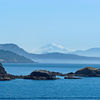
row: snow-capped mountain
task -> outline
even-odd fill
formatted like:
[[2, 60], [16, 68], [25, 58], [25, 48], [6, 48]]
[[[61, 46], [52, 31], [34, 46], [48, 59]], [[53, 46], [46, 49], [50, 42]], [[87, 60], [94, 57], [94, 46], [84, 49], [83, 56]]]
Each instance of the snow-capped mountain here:
[[52, 44], [48, 44], [40, 48], [41, 52], [44, 53], [50, 53], [54, 52], [67, 53], [68, 51], [64, 46], [59, 44], [53, 43]]
[[[88, 50], [88, 53], [87, 51], [87, 50], [83, 52], [83, 50], [81, 54], [79, 53], [81, 52], [76, 51], [78, 52], [71, 52], [71, 55], [68, 50], [61, 45], [55, 44], [49, 44], [41, 48], [42, 51], [46, 53], [34, 54], [36, 53], [29, 53], [24, 50], [24, 49], [19, 47], [18, 45], [14, 44], [0, 44], [0, 50], [3, 51], [1, 50], [6, 51], [3, 53], [2, 54], [1, 52], [0, 57], [4, 56], [5, 58], [5, 53], [6, 52], [11, 52], [15, 54], [20, 55], [21, 57], [25, 56], [24, 57], [32, 60], [36, 62], [45, 63], [100, 63], [100, 49], [98, 48], [93, 48]], [[87, 57], [88, 55], [92, 56], [92, 57]], [[97, 54], [98, 56], [99, 57], [95, 57]], [[82, 55], [87, 55], [85, 56], [80, 56]], [[93, 55], [95, 56], [93, 58]], [[85, 53], [86, 51], [87, 53]], [[77, 53], [79, 54], [76, 54]], [[96, 52], [96, 55], [95, 54]]]

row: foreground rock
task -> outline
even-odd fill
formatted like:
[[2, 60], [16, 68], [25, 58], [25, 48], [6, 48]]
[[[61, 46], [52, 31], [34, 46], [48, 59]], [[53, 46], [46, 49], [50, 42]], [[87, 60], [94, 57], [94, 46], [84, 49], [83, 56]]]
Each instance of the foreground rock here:
[[55, 73], [49, 71], [43, 70], [35, 70], [37, 71], [33, 71], [30, 75], [24, 77], [24, 79], [28, 79], [39, 80], [53, 80], [57, 79]]
[[0, 64], [0, 81], [11, 80], [11, 79], [15, 79], [15, 76], [13, 75], [8, 74], [3, 67], [1, 63]]
[[79, 70], [75, 72], [76, 77], [77, 76], [90, 77], [100, 77], [100, 69], [95, 68], [91, 67], [86, 67], [84, 68]]
[[80, 77], [76, 77], [74, 73], [72, 72], [68, 73], [67, 74], [64, 78], [65, 79], [82, 79]]
[[7, 73], [3, 67], [1, 63], [0, 64], [0, 75], [2, 75], [7, 74]]
[[3, 81], [15, 79], [25, 79], [40, 80], [53, 80], [60, 79], [55, 76], [65, 76], [64, 79], [79, 79], [81, 78], [76, 76], [89, 77], [100, 77], [100, 69], [95, 68], [91, 67], [86, 67], [77, 71], [74, 73], [72, 72], [65, 74], [58, 72], [53, 72], [45, 70], [37, 70], [33, 71], [30, 75], [24, 76], [17, 76], [9, 74], [6, 72], [1, 63], [0, 64], [0, 81]]
[[0, 73], [0, 81], [4, 81], [11, 80], [17, 78], [13, 75], [9, 74], [3, 74], [1, 75]]
[[44, 70], [39, 70], [33, 71], [30, 75], [24, 76], [17, 76], [9, 74], [6, 72], [1, 63], [0, 64], [0, 81], [3, 81], [15, 79], [26, 79], [39, 80], [54, 80], [59, 78], [56, 78], [56, 75], [63, 75], [61, 73], [57, 72], [52, 72]]
[[74, 76], [65, 76], [64, 79], [81, 79], [81, 78]]
[[64, 74], [59, 72], [52, 72], [53, 75], [58, 76], [66, 76], [68, 74]]

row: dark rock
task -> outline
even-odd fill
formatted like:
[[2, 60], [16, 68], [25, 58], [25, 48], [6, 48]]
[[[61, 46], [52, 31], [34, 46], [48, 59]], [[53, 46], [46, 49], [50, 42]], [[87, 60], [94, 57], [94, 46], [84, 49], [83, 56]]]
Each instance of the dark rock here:
[[86, 67], [84, 68], [79, 70], [75, 72], [76, 77], [77, 76], [81, 76], [94, 77], [100, 77], [100, 69], [95, 68], [91, 67]]
[[80, 77], [72, 76], [65, 76], [64, 79], [82, 79]]
[[52, 72], [54, 75], [59, 76], [66, 76], [68, 74], [64, 74], [59, 72]]
[[24, 76], [17, 76], [9, 74], [6, 72], [1, 63], [0, 64], [0, 81], [3, 81], [15, 79], [27, 79], [40, 80], [52, 80], [59, 79], [55, 77], [57, 76], [55, 75], [60, 74], [62, 74], [57, 72], [56, 74], [56, 72], [52, 72], [44, 70], [39, 70], [33, 71], [30, 75]]
[[3, 74], [7, 74], [7, 73], [3, 67], [3, 66], [0, 62], [0, 75]]
[[76, 77], [74, 73], [72, 72], [68, 73], [67, 74], [64, 78], [65, 79], [82, 79], [80, 77]]
[[17, 78], [13, 75], [7, 74], [4, 74], [0, 75], [0, 81], [2, 81], [11, 80]]
[[24, 79], [28, 79], [39, 80], [53, 80], [57, 79], [55, 73], [45, 70], [35, 70], [37, 71], [33, 71], [30, 75], [24, 77]]
[[3, 67], [3, 66], [0, 62], [0, 81], [4, 81], [8, 80], [15, 79], [15, 76], [7, 73]]
[[68, 73], [67, 72], [67, 76], [74, 76], [76, 75], [72, 72]]

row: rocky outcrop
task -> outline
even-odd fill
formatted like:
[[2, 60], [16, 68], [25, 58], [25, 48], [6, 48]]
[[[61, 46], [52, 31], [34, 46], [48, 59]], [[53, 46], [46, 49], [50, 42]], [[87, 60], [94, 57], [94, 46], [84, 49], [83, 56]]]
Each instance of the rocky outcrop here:
[[57, 76], [66, 76], [68, 74], [64, 74], [59, 72], [53, 72], [51, 73]]
[[3, 67], [1, 63], [0, 64], [0, 75], [4, 74], [2, 75], [6, 74], [7, 74], [7, 73]]
[[56, 78], [56, 75], [59, 75], [57, 74], [62, 75], [61, 73], [57, 72], [52, 72], [45, 70], [37, 70], [33, 71], [30, 75], [24, 76], [17, 76], [9, 74], [6, 72], [1, 63], [0, 64], [0, 81], [10, 80], [15, 79], [26, 79], [39, 80], [54, 80], [59, 78]]
[[57, 79], [55, 73], [45, 70], [37, 70], [33, 71], [30, 75], [24, 77], [24, 79], [28, 79], [39, 80], [53, 80]]
[[82, 79], [80, 77], [76, 77], [74, 73], [72, 72], [68, 73], [67, 74], [64, 78], [65, 79]]
[[64, 79], [82, 79], [80, 77], [72, 76], [65, 76]]
[[58, 72], [53, 72], [45, 70], [36, 70], [34, 71], [30, 74], [26, 76], [17, 76], [9, 74], [6, 72], [1, 63], [0, 64], [0, 81], [3, 81], [15, 79], [25, 79], [40, 80], [53, 80], [60, 79], [55, 76], [65, 76], [64, 79], [79, 79], [81, 78], [76, 76], [89, 77], [100, 77], [100, 69], [95, 68], [91, 67], [86, 67], [77, 71], [74, 73], [72, 72], [65, 74]]
[[4, 81], [11, 80], [17, 78], [13, 75], [9, 74], [0, 74], [0, 81]]
[[3, 67], [3, 66], [0, 62], [0, 81], [10, 80], [15, 78], [15, 76], [13, 75], [8, 74]]
[[100, 77], [100, 69], [95, 68], [91, 67], [86, 67], [84, 68], [79, 70], [75, 72], [75, 75], [78, 76], [91, 77]]

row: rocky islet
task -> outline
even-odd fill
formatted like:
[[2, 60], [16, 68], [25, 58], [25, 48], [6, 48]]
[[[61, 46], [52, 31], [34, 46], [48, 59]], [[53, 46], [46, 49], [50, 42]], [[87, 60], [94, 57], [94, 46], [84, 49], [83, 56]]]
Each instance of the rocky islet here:
[[20, 76], [12, 75], [6, 72], [4, 68], [3, 67], [3, 66], [0, 62], [0, 81], [3, 81], [15, 79], [24, 79], [39, 80], [55, 80], [60, 78], [56, 77], [57, 76], [63, 76], [65, 80], [66, 79], [81, 79], [81, 77], [100, 77], [100, 69], [95, 68], [91, 67], [86, 67], [78, 70], [74, 73], [72, 72], [64, 74], [59, 72], [53, 72], [45, 70], [36, 70], [31, 73], [28, 75], [24, 76]]

